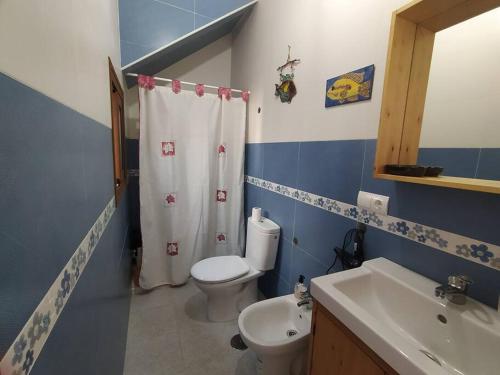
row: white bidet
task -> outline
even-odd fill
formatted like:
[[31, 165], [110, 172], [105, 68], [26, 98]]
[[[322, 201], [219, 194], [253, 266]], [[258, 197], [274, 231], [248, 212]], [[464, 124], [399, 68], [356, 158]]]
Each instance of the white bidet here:
[[307, 350], [311, 325], [311, 311], [304, 306], [298, 308], [296, 299], [293, 294], [254, 303], [243, 310], [239, 316], [238, 323], [241, 336], [246, 345], [257, 354], [259, 362], [257, 366], [261, 375], [301, 375], [305, 374]]

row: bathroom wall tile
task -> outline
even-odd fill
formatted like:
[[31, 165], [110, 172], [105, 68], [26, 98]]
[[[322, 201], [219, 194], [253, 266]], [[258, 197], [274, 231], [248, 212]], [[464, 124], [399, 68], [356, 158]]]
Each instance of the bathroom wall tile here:
[[195, 0], [149, 0], [152, 1], [159, 1], [163, 3], [176, 6], [186, 10], [194, 12], [195, 8]]
[[[5, 353], [21, 330], [101, 212], [113, 196], [111, 134], [108, 128], [0, 73], [0, 99], [4, 106], [0, 116], [4, 138], [0, 138], [0, 210], [5, 213], [0, 220], [0, 247], [3, 269], [0, 275], [0, 299], [2, 303], [0, 318], [4, 324], [0, 333], [0, 352]], [[124, 250], [128, 223], [127, 202], [121, 204], [112, 220], [117, 220], [102, 237], [94, 260], [80, 277], [74, 293], [56, 324], [39, 359], [32, 373], [45, 374], [68, 373], [76, 374], [103, 373], [119, 373], [124, 349], [118, 344], [110, 345], [109, 336], [119, 341], [126, 331], [125, 321], [128, 317], [128, 290], [130, 280], [128, 250]], [[109, 369], [110, 362], [119, 364], [112, 372], [101, 371], [96, 360], [96, 347], [109, 361], [104, 368]], [[108, 329], [105, 337], [103, 326]]]
[[293, 258], [292, 270], [291, 277], [293, 282], [292, 286], [297, 281], [300, 275], [305, 275], [305, 283], [308, 287], [312, 278], [324, 275], [330, 264], [324, 264], [319, 261], [298, 247], [294, 247]]
[[443, 175], [474, 178], [476, 172], [476, 168], [479, 157], [479, 148], [420, 148], [419, 150], [417, 163], [422, 165], [439, 166], [444, 168]]
[[479, 266], [463, 258], [450, 255], [432, 248], [410, 241], [406, 241], [401, 238], [397, 238], [388, 233], [372, 228], [368, 228], [365, 241], [365, 253], [368, 259], [383, 257], [391, 260], [411, 270], [440, 283], [446, 283], [448, 275], [459, 274], [464, 274], [469, 276], [475, 281], [469, 292], [470, 296], [494, 307], [498, 304], [498, 292], [500, 289], [500, 275], [498, 271], [490, 268]]
[[[363, 173], [361, 190], [378, 194], [380, 194], [392, 197], [394, 196], [397, 184], [392, 181], [377, 179], [373, 177], [375, 161], [376, 145], [377, 141], [374, 139], [365, 140], [365, 147], [363, 167]], [[391, 201], [389, 207], [389, 214], [393, 215], [397, 210], [397, 205]]]
[[364, 152], [364, 140], [348, 141], [308, 142], [301, 143], [300, 150], [298, 188], [305, 191], [332, 198], [348, 203], [352, 204], [356, 202], [358, 191], [360, 190]]
[[332, 263], [335, 255], [333, 248], [336, 246], [341, 247], [345, 235], [348, 230], [355, 227], [355, 222], [339, 215], [336, 215], [301, 202], [297, 202], [295, 221], [295, 236], [298, 240], [298, 246], [311, 254], [325, 264]]
[[263, 293], [266, 298], [272, 298], [293, 293], [292, 287], [275, 273], [272, 271], [267, 271], [258, 281], [259, 290]]
[[500, 243], [496, 229], [496, 212], [500, 212], [500, 195], [489, 194], [460, 190], [381, 180], [373, 178], [370, 168], [374, 165], [374, 160], [376, 145], [375, 140], [367, 140], [362, 190], [374, 193], [390, 196], [389, 209], [389, 215], [420, 223], [469, 237], [492, 243]]
[[136, 43], [133, 43], [126, 40], [120, 39], [121, 55], [121, 63], [123, 67], [128, 64], [141, 58], [156, 49], [152, 46], [147, 46]]
[[[3, 344], [8, 345], [15, 337], [32, 312], [95, 220], [97, 214], [112, 196], [112, 178], [111, 184], [98, 180], [102, 175], [111, 173], [112, 161], [107, 165], [102, 152], [96, 154], [99, 170], [92, 181], [96, 186], [96, 197], [87, 195], [84, 165], [86, 147], [84, 133], [98, 134], [91, 140], [110, 151], [110, 133], [107, 128], [4, 75], [0, 75], [0, 99], [5, 107], [0, 113], [4, 136], [0, 140], [0, 160], [2, 193], [0, 197], [0, 210], [10, 214], [0, 217], [0, 231], [6, 239], [0, 245], [4, 259], [5, 270], [0, 274], [0, 282], [4, 285], [12, 282], [17, 285], [12, 290], [17, 292], [8, 296], [4, 301], [11, 301], [15, 309], [4, 307], [5, 321], [12, 321], [13, 330], [6, 333]], [[18, 249], [14, 255], [12, 249]], [[104, 137], [102, 143], [99, 137]]]
[[294, 225], [294, 212], [295, 202], [292, 198], [285, 197], [262, 189], [261, 196], [261, 206], [263, 211], [263, 215], [273, 221], [281, 227], [281, 237], [291, 241], [293, 239]]
[[96, 220], [95, 219], [109, 200], [114, 194], [114, 180], [111, 132], [109, 128], [102, 126], [90, 126], [83, 131], [82, 140], [84, 151], [84, 162], [83, 169], [84, 179], [83, 183], [85, 187], [86, 205], [89, 211], [88, 213], [90, 221]]
[[263, 159], [264, 163], [263, 174], [263, 179], [291, 187], [297, 187], [297, 174], [299, 151], [299, 143], [293, 142], [287, 142], [285, 143], [267, 143], [263, 144]]
[[130, 297], [129, 293], [130, 277], [124, 278], [119, 269], [123, 255], [128, 253], [126, 237], [127, 217], [126, 205], [122, 204], [112, 217], [84, 271], [81, 275], [72, 294], [63, 310], [31, 372], [36, 375], [66, 373], [70, 368], [72, 374], [122, 373], [128, 322], [128, 313]]
[[481, 151], [476, 178], [483, 179], [500, 180], [500, 148], [482, 148]]
[[262, 190], [256, 186], [246, 183], [245, 184], [244, 197], [245, 209], [244, 207], [245, 219], [246, 223], [247, 218], [251, 216], [253, 207], [262, 207]]
[[264, 144], [246, 144], [245, 149], [245, 174], [251, 176], [262, 178], [263, 174], [264, 161], [263, 160], [263, 154]]
[[194, 18], [193, 13], [157, 1], [145, 0], [120, 0], [120, 35], [122, 40], [139, 45], [152, 47], [156, 49], [192, 31], [194, 27]]
[[200, 28], [209, 23], [213, 21], [213, 19], [202, 15], [196, 14], [195, 15], [195, 29], [196, 29]]
[[292, 258], [293, 246], [291, 242], [282, 238], [279, 244], [278, 252], [275, 265], [274, 272], [290, 285], [291, 285], [291, 272]]
[[196, 13], [215, 19], [220, 17], [242, 6], [251, 0], [195, 0], [195, 5]]

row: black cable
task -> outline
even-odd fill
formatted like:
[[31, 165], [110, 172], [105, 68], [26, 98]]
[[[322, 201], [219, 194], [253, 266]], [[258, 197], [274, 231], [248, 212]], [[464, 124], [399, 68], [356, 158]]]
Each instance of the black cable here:
[[[355, 235], [359, 236], [363, 236], [363, 232], [357, 229], [354, 228], [347, 231], [344, 237], [342, 248], [338, 249], [339, 248], [334, 248], [335, 254], [336, 252], [335, 258], [331, 266], [327, 269], [325, 274], [329, 274], [329, 273], [336, 263], [338, 258], [340, 258], [342, 266], [342, 269], [345, 270], [346, 268], [345, 262], [343, 258], [343, 254], [353, 241], [353, 236]], [[339, 252], [340, 249], [340, 254]]]

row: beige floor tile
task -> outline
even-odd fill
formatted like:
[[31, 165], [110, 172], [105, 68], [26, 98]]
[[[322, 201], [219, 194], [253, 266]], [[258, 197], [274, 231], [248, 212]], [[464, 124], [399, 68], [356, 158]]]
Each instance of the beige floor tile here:
[[238, 351], [230, 346], [230, 338], [238, 332], [237, 321], [219, 323], [209, 322], [206, 315], [206, 297], [191, 280], [182, 287], [164, 287], [158, 288], [147, 294], [135, 295], [132, 300], [125, 368], [125, 375], [256, 375], [255, 356], [250, 350]]

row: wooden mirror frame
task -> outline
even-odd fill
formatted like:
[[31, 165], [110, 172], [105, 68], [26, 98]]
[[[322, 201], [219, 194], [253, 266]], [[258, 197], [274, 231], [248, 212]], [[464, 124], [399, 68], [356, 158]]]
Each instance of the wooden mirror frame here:
[[485, 192], [500, 194], [500, 181], [445, 176], [437, 177], [410, 177], [385, 174], [385, 164], [417, 164], [421, 128], [435, 36], [436, 32], [443, 30], [500, 6], [500, 0], [414, 0], [393, 13], [390, 33], [381, 111], [374, 170], [374, 178]]

